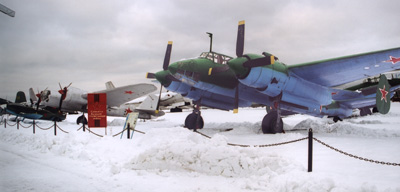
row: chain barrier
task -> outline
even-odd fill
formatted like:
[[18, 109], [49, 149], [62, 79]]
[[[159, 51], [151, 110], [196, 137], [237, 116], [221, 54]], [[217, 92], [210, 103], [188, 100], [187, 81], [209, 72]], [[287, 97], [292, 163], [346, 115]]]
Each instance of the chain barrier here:
[[6, 124], [10, 126], [14, 126], [18, 124], [17, 123], [16, 121], [15, 124], [10, 124], [8, 120], [6, 123]]
[[361, 160], [368, 162], [379, 164], [386, 165], [396, 166], [400, 166], [400, 163], [391, 163], [387, 162], [379, 161], [374, 160], [365, 158], [348, 153], [331, 146], [325, 143], [320, 140], [316, 139], [318, 138], [313, 138], [314, 140], [323, 145], [335, 151], [350, 157]]
[[[34, 125], [32, 124], [28, 125], [30, 126], [25, 126], [22, 124], [18, 122], [20, 124], [18, 125], [22, 127], [23, 128], [27, 128], [25, 129], [32, 127]], [[36, 125], [37, 127], [37, 124]]]
[[[227, 143], [227, 145], [241, 147], [261, 147], [259, 148], [266, 147], [270, 147], [282, 145], [293, 143], [308, 139], [308, 137], [303, 137], [305, 138], [302, 138], [294, 140], [278, 143], [271, 144], [257, 145], [245, 145], [241, 144]], [[194, 131], [194, 132], [199, 134], [209, 139], [211, 139], [211, 137], [205, 134], [198, 131]]]
[[[311, 139], [314, 140], [323, 145], [335, 151], [347, 156], [364, 161], [378, 164], [394, 166], [400, 166], [400, 163], [395, 163], [380, 161], [370, 159], [351, 154], [331, 146], [320, 140], [315, 137]], [[289, 144], [309, 139], [309, 137], [305, 137], [298, 139], [284, 142], [271, 144], [257, 145], [246, 145], [240, 144], [228, 143], [226, 144], [230, 146], [243, 147], [259, 147], [261, 148], [266, 147], [270, 147]], [[25, 126], [18, 121], [13, 124], [8, 123], [4, 117], [3, 115], [0, 122], [0, 125], [5, 123], [6, 125], [13, 126], [17, 125], [17, 124], [23, 128], [29, 128], [33, 126], [33, 124], [29, 125], [30, 126]], [[48, 130], [56, 126], [57, 128], [65, 133], [69, 133], [57, 125], [53, 125], [47, 128], [43, 128], [36, 124], [37, 127], [42, 130]], [[211, 137], [207, 135], [196, 130], [194, 132], [209, 139], [211, 139]], [[129, 128], [125, 128], [121, 132], [117, 133], [112, 136], [115, 137], [121, 134]], [[103, 137], [103, 136], [93, 132], [88, 127], [90, 133], [99, 137]], [[133, 129], [129, 129], [143, 134], [145, 134], [146, 133]], [[78, 131], [84, 127], [82, 126], [76, 131]]]
[[[54, 125], [52, 125], [48, 128], [43, 128], [38, 125], [40, 124], [36, 124], [36, 128], [37, 127], [42, 130], [48, 130], [54, 127]], [[22, 126], [22, 125], [21, 124], [21, 126]]]

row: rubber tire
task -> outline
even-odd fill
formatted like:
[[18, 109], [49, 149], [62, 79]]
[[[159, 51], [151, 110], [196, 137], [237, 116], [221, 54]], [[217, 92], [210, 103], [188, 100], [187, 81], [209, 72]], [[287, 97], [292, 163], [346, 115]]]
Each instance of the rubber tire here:
[[270, 134], [283, 133], [283, 122], [281, 117], [280, 120], [280, 125], [276, 127], [278, 115], [277, 111], [269, 111], [271, 112], [266, 115], [265, 116], [262, 121], [262, 132], [265, 134]]
[[370, 109], [368, 108], [363, 108], [359, 109], [360, 111], [360, 116], [365, 116], [373, 114], [372, 113]]
[[196, 128], [197, 115], [198, 117], [199, 115], [199, 119], [200, 118], [198, 123], [199, 123], [197, 127], [197, 129], [202, 129], [204, 126], [204, 122], [202, 116], [194, 113], [192, 113], [188, 115], [185, 120], [185, 127], [189, 129], [192, 129]]
[[78, 117], [76, 122], [79, 126], [80, 123], [82, 123], [86, 125], [88, 124], [88, 122], [85, 116], [83, 115], [82, 115]]
[[173, 108], [172, 109], [171, 107], [170, 112], [182, 112], [182, 109], [177, 107]]

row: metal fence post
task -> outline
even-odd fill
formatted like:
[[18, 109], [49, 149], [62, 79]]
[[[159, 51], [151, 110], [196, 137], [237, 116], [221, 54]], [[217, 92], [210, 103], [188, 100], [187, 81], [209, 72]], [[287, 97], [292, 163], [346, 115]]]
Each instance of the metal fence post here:
[[33, 120], [33, 134], [35, 134], [35, 120]]
[[312, 161], [313, 155], [313, 133], [311, 127], [309, 130], [308, 145], [308, 172], [312, 172], [312, 163], [313, 159]]
[[54, 123], [54, 134], [56, 137], [57, 134], [57, 130], [56, 132], [57, 128], [57, 125], [55, 120]]
[[128, 123], [127, 128], [127, 138], [130, 139], [130, 123]]

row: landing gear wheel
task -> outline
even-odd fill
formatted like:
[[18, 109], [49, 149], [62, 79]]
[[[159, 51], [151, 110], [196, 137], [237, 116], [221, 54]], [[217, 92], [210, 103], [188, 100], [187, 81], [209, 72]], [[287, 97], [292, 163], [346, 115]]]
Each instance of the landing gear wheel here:
[[372, 111], [374, 113], [378, 113], [379, 112], [377, 108], [378, 107], [374, 107]]
[[173, 108], [172, 109], [171, 107], [170, 112], [182, 112], [182, 109], [177, 107]]
[[277, 111], [271, 111], [263, 118], [262, 123], [262, 130], [264, 134], [268, 134], [283, 133], [283, 123], [282, 118], [279, 118], [279, 121], [277, 121], [278, 119], [278, 115]]
[[196, 129], [196, 122], [197, 124], [197, 129], [202, 129], [204, 127], [204, 123], [203, 119], [201, 115], [196, 113], [192, 113], [188, 115], [185, 120], [185, 127], [189, 129]]
[[360, 111], [360, 116], [362, 116], [371, 115], [372, 113], [370, 109], [368, 108], [363, 108], [359, 109]]
[[85, 125], [89, 124], [88, 123], [88, 122], [85, 116], [83, 115], [82, 115], [78, 117], [76, 123], [79, 125], [81, 123]]
[[343, 121], [340, 117], [336, 116], [334, 118], [333, 116], [333, 120], [336, 124], [338, 121]]

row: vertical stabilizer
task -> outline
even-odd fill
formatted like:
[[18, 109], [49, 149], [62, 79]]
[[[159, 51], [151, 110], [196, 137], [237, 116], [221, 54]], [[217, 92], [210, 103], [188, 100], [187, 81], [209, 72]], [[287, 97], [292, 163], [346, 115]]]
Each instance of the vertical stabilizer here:
[[149, 94], [143, 102], [139, 105], [137, 109], [140, 110], [156, 110], [158, 101], [158, 97], [153, 94]]
[[36, 103], [37, 102], [37, 98], [33, 89], [34, 88], [30, 88], [29, 91], [29, 95], [31, 103]]
[[25, 93], [22, 91], [18, 91], [16, 95], [15, 103], [22, 103], [27, 101], [26, 98]]
[[106, 90], [110, 90], [115, 89], [115, 87], [111, 81], [109, 81], [105, 83], [106, 87]]
[[390, 91], [391, 87], [385, 75], [381, 75], [379, 81], [377, 89], [376, 98], [376, 104], [378, 111], [382, 114], [386, 114], [389, 112], [390, 108], [390, 103], [391, 95]]

